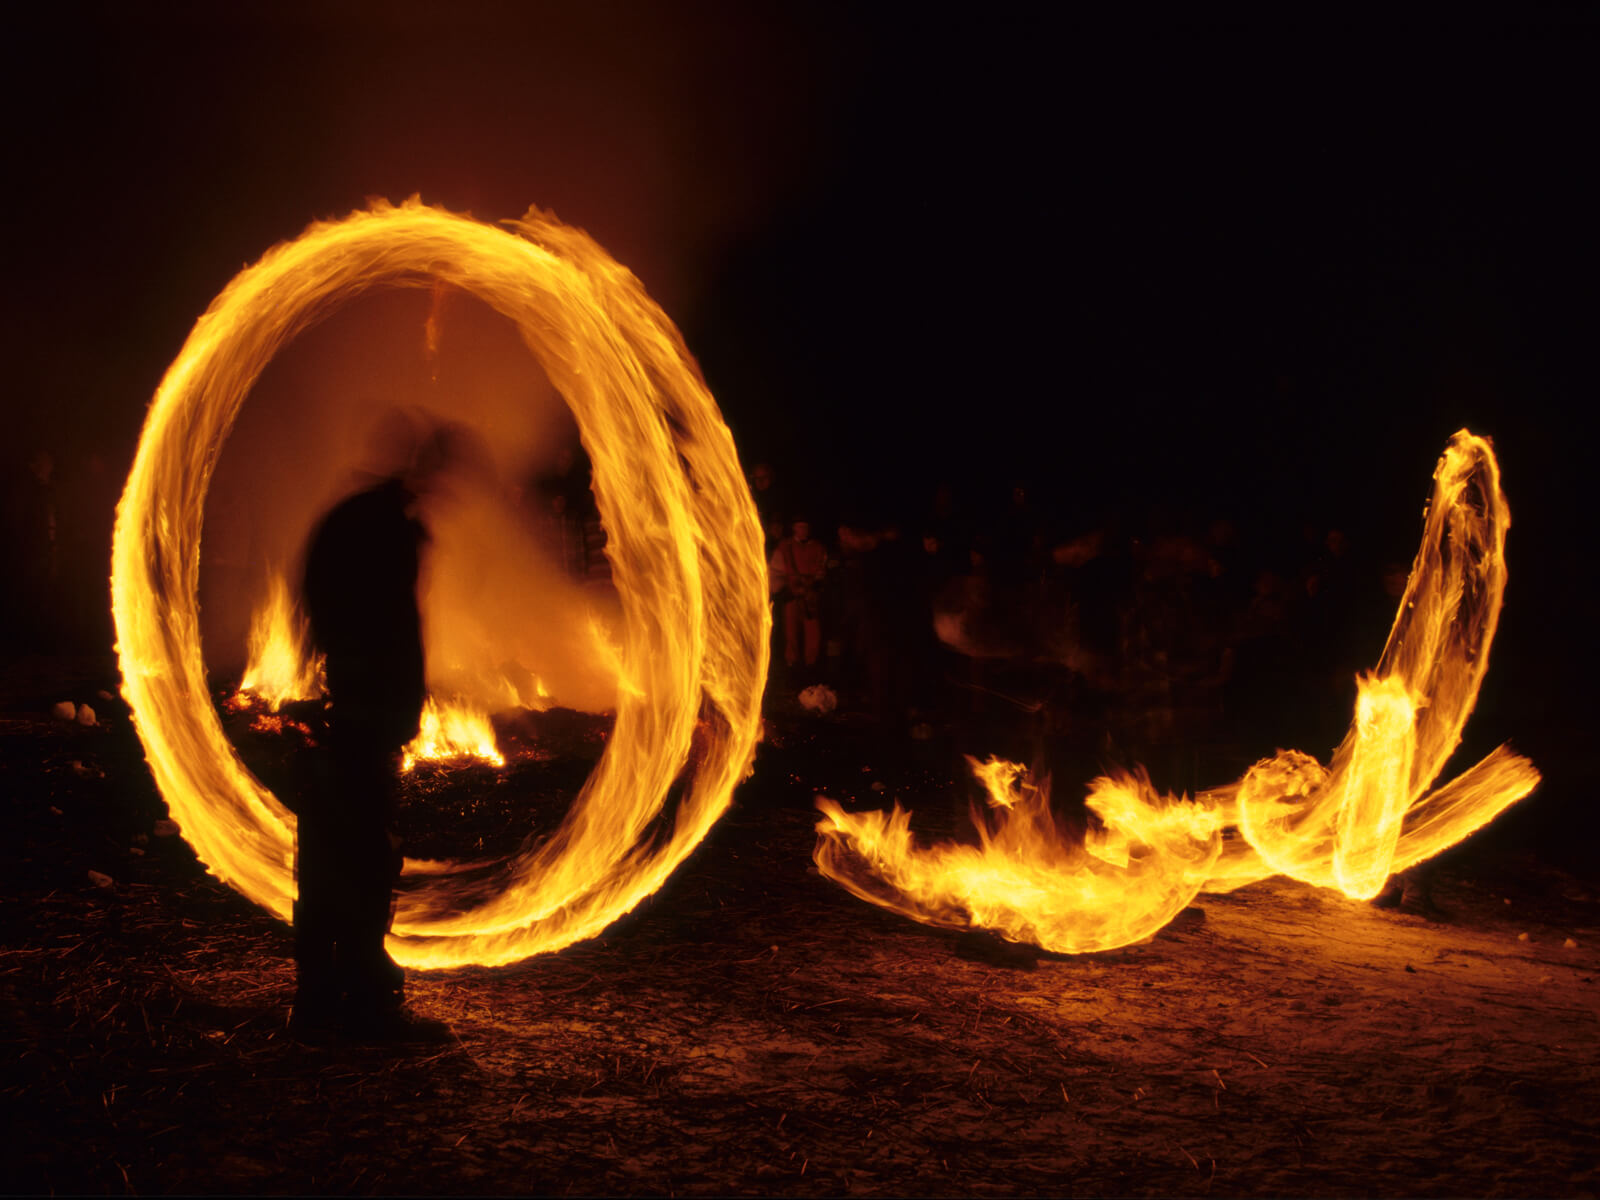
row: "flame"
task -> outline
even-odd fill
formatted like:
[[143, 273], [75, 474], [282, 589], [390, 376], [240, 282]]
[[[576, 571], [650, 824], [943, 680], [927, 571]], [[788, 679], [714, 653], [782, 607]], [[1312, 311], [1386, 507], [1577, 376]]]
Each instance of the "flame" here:
[[[373, 286], [430, 286], [436, 280], [472, 292], [511, 320], [571, 408], [594, 468], [594, 487], [622, 612], [616, 722], [604, 754], [557, 832], [508, 862], [462, 865], [408, 863], [389, 949], [411, 967], [505, 963], [593, 936], [657, 889], [726, 808], [755, 751], [770, 625], [761, 528], [727, 428], [675, 327], [634, 278], [586, 235], [534, 210], [506, 231], [412, 201], [317, 224], [239, 273], [199, 320], [155, 393], [118, 512], [112, 562], [112, 599], [124, 689], [156, 781], [184, 835], [213, 873], [285, 920], [293, 902], [293, 814], [241, 764], [209, 702], [198, 625], [197, 583], [205, 496], [220, 448], [251, 385], [279, 349], [330, 307]], [[670, 792], [681, 797], [665, 830], [658, 820]]]
[[471, 760], [503, 768], [505, 760], [498, 749], [493, 728], [486, 712], [458, 700], [441, 703], [430, 695], [424, 704], [418, 735], [403, 748], [402, 772], [411, 772], [418, 761], [452, 761]]
[[982, 764], [968, 760], [999, 816], [992, 825], [974, 812], [979, 846], [945, 843], [924, 849], [915, 846], [909, 827], [910, 815], [896, 804], [891, 813], [846, 814], [833, 800], [817, 799], [825, 816], [815, 857], [822, 872], [859, 896], [932, 925], [988, 928], [1011, 940], [1069, 953], [1107, 949], [1154, 934], [1194, 899], [1222, 848], [1216, 811], [1194, 803], [1158, 797], [1142, 774], [1095, 780], [1087, 804], [1105, 823], [1081, 843], [1073, 841], [1050, 812], [1048, 783], [1034, 784], [1023, 766], [996, 758]]
[[[248, 707], [256, 699], [266, 702], [274, 715], [284, 703], [313, 699], [326, 694], [324, 657], [311, 651], [307, 621], [295, 611], [282, 575], [274, 572], [269, 581], [266, 601], [254, 613], [248, 645], [249, 660], [238, 690], [239, 707]], [[426, 698], [417, 736], [402, 749], [402, 772], [411, 772], [418, 761], [441, 762], [473, 761], [504, 767], [488, 712], [457, 694], [442, 702], [432, 693]], [[531, 676], [531, 687], [521, 687], [501, 674], [491, 681], [473, 680], [496, 699], [501, 710], [547, 708], [548, 694], [537, 676]], [[260, 732], [282, 732], [284, 718], [262, 714], [250, 726]], [[305, 725], [290, 721], [289, 726], [310, 733]]]
[[1502, 604], [1506, 576], [1504, 546], [1510, 519], [1490, 442], [1461, 430], [1450, 441], [1436, 471], [1419, 551], [1377, 670], [1360, 678], [1353, 725], [1327, 765], [1291, 749], [1255, 764], [1240, 782], [1201, 793], [1193, 801], [1156, 796], [1143, 773], [1094, 781], [1087, 804], [1100, 821], [1080, 845], [1067, 836], [1050, 813], [1047, 783], [1035, 786], [1022, 767], [998, 760], [972, 765], [998, 815], [993, 827], [975, 813], [980, 845], [916, 846], [905, 810], [851, 814], [822, 796], [815, 859], [822, 872], [857, 895], [928, 924], [988, 928], [1009, 939], [1068, 953], [1116, 948], [1151, 935], [1203, 891], [1227, 891], [1278, 872], [1361, 900], [1378, 895], [1389, 876], [1462, 840], [1533, 789], [1541, 778], [1532, 763], [1502, 746], [1447, 784], [1434, 787], [1477, 700]]
[[274, 713], [285, 703], [321, 697], [326, 691], [323, 656], [309, 653], [307, 621], [295, 609], [282, 574], [274, 572], [270, 577], [266, 600], [253, 615], [248, 641], [248, 662], [239, 687], [242, 695], [263, 700]]

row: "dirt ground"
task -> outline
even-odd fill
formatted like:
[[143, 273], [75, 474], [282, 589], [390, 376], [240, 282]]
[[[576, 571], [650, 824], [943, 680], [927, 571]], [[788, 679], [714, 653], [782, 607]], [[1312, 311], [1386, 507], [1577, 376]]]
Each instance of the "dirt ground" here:
[[[293, 979], [288, 930], [206, 875], [179, 838], [159, 835], [164, 814], [122, 704], [95, 695], [113, 679], [36, 664], [0, 694], [0, 782], [10, 807], [9, 867], [0, 886], [0, 999], [5, 1059], [0, 1120], [11, 1132], [0, 1185], [8, 1193], [201, 1193], [1594, 1195], [1600, 1188], [1600, 889], [1527, 848], [1482, 834], [1440, 865], [1437, 919], [1385, 911], [1281, 880], [1210, 898], [1147, 944], [1078, 959], [1043, 955], [977, 935], [932, 931], [860, 903], [811, 868], [815, 792], [877, 808], [898, 795], [936, 828], [962, 809], [955, 756], [937, 741], [893, 747], [846, 720], [780, 716], [734, 808], [662, 891], [599, 938], [513, 967], [413, 974], [413, 1006], [452, 1025], [460, 1043], [418, 1050], [298, 1045], [284, 1031]], [[490, 841], [532, 796], [559, 795], [604, 741], [571, 720], [503, 784], [483, 775], [434, 780], [414, 802], [468, 812]], [[73, 698], [97, 707], [94, 728], [52, 720], [45, 700]]]

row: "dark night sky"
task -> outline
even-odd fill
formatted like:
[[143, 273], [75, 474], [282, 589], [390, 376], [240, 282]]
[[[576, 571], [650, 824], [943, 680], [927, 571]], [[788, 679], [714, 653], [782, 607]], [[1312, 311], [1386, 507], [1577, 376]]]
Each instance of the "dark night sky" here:
[[1593, 654], [1554, 633], [1585, 612], [1591, 555], [1569, 541], [1589, 454], [1576, 435], [1592, 394], [1596, 82], [1594, 26], [1239, 25], [884, 15], [831, 6], [706, 2], [673, 5], [483, 4], [441, 16], [421, 4], [262, 6], [257, 17], [95, 16], [84, 8], [9, 38], [6, 375], [17, 443], [104, 453], [123, 470], [149, 395], [197, 315], [238, 268], [315, 218], [410, 194], [488, 218], [512, 217], [534, 202], [587, 229], [636, 271], [684, 329], [749, 461], [770, 456], [790, 478], [814, 478], [825, 503], [875, 509], [942, 476], [985, 490], [1022, 477], [1068, 514], [1167, 503], [1236, 515], [1305, 513], [1409, 553], [1434, 459], [1461, 424], [1495, 437], [1516, 521], [1502, 665], [1532, 722], [1550, 716], [1548, 695], [1576, 694]]

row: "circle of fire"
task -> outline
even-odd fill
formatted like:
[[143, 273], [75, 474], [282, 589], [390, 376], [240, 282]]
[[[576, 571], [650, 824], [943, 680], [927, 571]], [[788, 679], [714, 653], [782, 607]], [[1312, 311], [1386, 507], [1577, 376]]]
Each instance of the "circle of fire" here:
[[123, 689], [158, 785], [187, 841], [213, 873], [280, 918], [292, 912], [294, 815], [246, 769], [226, 737], [209, 696], [199, 632], [197, 591], [204, 498], [223, 443], [252, 384], [280, 348], [339, 303], [377, 286], [454, 285], [479, 297], [511, 321], [571, 408], [593, 465], [593, 484], [623, 613], [622, 684], [608, 747], [555, 835], [506, 862], [467, 865], [407, 863], [389, 947], [409, 967], [507, 963], [594, 935], [660, 887], [730, 803], [732, 790], [749, 772], [759, 731], [770, 622], [761, 529], [730, 433], [674, 325], [633, 276], [586, 235], [536, 211], [504, 230], [411, 201], [317, 224], [239, 273], [201, 317], [155, 393], [117, 515], [112, 562], [112, 598]]

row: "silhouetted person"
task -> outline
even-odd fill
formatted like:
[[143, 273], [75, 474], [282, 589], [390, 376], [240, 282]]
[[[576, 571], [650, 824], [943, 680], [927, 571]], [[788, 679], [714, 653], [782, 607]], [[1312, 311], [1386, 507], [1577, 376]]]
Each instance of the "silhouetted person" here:
[[817, 666], [821, 645], [821, 585], [826, 572], [827, 548], [811, 538], [809, 521], [795, 519], [791, 526], [792, 534], [778, 544], [768, 565], [772, 592], [783, 601], [782, 620], [785, 633], [784, 659], [791, 676], [803, 661], [808, 683]]
[[765, 541], [765, 553], [770, 557], [783, 535], [783, 517], [773, 469], [769, 463], [759, 462], [750, 471], [749, 484], [763, 530]]
[[440, 1023], [420, 1021], [403, 1013], [403, 973], [383, 947], [393, 916], [393, 891], [402, 860], [394, 830], [399, 752], [417, 733], [425, 696], [424, 665], [417, 587], [420, 550], [428, 535], [416, 512], [418, 497], [434, 484], [449, 455], [449, 432], [438, 431], [402, 470], [339, 503], [324, 519], [312, 537], [307, 554], [302, 593], [315, 644], [325, 656], [328, 709], [326, 744], [311, 794], [303, 797], [298, 819], [295, 943], [298, 981], [292, 1024], [299, 1033], [314, 1035], [339, 1029], [359, 1037], [432, 1039], [448, 1032]]
[[591, 487], [592, 466], [588, 457], [580, 448], [567, 445], [559, 449], [553, 468], [539, 479], [538, 486], [556, 546], [567, 574], [573, 579], [581, 581], [589, 577], [593, 566], [591, 558], [601, 556], [598, 549], [591, 555], [591, 524], [598, 530], [598, 516]]

